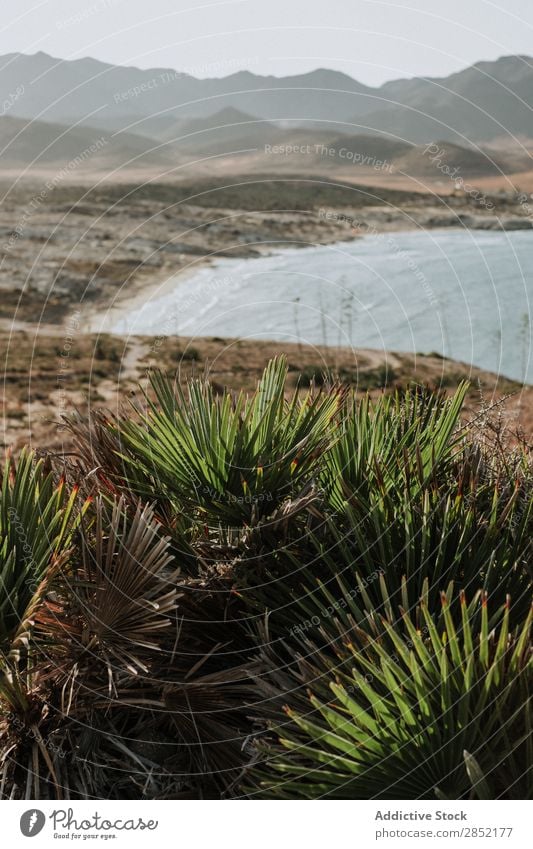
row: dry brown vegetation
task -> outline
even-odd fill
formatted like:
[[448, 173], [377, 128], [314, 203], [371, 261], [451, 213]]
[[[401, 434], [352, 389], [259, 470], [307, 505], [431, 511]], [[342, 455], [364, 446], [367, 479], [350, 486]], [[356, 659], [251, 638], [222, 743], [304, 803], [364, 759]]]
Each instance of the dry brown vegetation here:
[[2, 441], [5, 447], [13, 445], [18, 448], [27, 442], [38, 448], [70, 449], [68, 436], [62, 425], [62, 418], [77, 409], [82, 412], [96, 408], [116, 409], [146, 387], [149, 370], [156, 368], [170, 374], [177, 373], [182, 384], [193, 374], [207, 375], [217, 388], [252, 390], [267, 362], [278, 353], [286, 354], [289, 370], [289, 389], [299, 384], [306, 388], [312, 379], [317, 384], [337, 380], [375, 396], [414, 381], [435, 388], [440, 387], [451, 393], [464, 378], [471, 382], [464, 410], [470, 417], [478, 414], [483, 404], [489, 406], [506, 399], [500, 406], [509, 430], [521, 428], [528, 434], [533, 433], [533, 389], [476, 368], [431, 354], [388, 353], [370, 350], [357, 350], [222, 338], [191, 339], [174, 337], [122, 337], [105, 334], [75, 334], [72, 338], [59, 331], [53, 335], [28, 330], [0, 334], [0, 349], [4, 375], [2, 391], [3, 413]]

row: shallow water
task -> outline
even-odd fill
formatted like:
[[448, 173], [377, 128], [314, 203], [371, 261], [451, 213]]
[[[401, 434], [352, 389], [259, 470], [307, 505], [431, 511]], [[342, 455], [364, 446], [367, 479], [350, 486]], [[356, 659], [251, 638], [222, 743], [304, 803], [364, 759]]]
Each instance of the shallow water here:
[[202, 268], [187, 278], [176, 277], [176, 288], [137, 307], [111, 327], [114, 333], [135, 334], [240, 337], [418, 352], [435, 352], [518, 379], [533, 382], [530, 324], [530, 301], [533, 297], [533, 232], [430, 231], [369, 236], [353, 242], [297, 250], [287, 249], [272, 256], [243, 260], [228, 258]]

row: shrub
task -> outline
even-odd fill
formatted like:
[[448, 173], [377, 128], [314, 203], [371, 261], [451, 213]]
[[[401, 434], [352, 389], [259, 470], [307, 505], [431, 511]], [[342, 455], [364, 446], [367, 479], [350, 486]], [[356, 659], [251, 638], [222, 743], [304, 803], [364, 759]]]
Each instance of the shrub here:
[[192, 346], [188, 346], [185, 350], [178, 353], [178, 359], [185, 361], [200, 361], [201, 357], [200, 352], [196, 347]]
[[117, 441], [116, 455], [121, 457], [121, 473], [112, 475], [120, 485], [149, 500], [165, 495], [177, 510], [183, 509], [199, 519], [230, 524], [252, 523], [271, 512], [307, 481], [331, 438], [328, 426], [340, 407], [340, 396], [336, 392], [299, 399], [297, 392], [287, 401], [284, 394], [287, 369], [284, 359], [274, 361], [267, 367], [255, 393], [248, 399], [242, 392], [234, 398], [230, 393], [215, 395], [210, 385], [198, 380], [190, 381], [186, 394], [159, 373], [153, 373], [151, 380], [156, 402], [149, 401], [148, 412], [137, 418], [120, 418], [115, 421], [107, 420], [102, 426], [102, 439], [92, 437], [90, 448], [98, 465], [105, 464], [105, 457], [98, 453], [105, 438]]
[[298, 798], [530, 797], [531, 727], [526, 709], [529, 655], [532, 517], [531, 463], [525, 449], [507, 449], [460, 423], [465, 385], [451, 398], [415, 386], [375, 402], [335, 386], [285, 395], [285, 361], [276, 359], [267, 368], [253, 395], [216, 393], [207, 383], [193, 379], [183, 391], [157, 372], [142, 405], [111, 419], [102, 413], [69, 422], [76, 449], [60, 470], [28, 453], [5, 464], [0, 496], [0, 788], [9, 798], [196, 798], [253, 795]]
[[286, 722], [273, 726], [274, 742], [261, 748], [262, 763], [251, 772], [258, 784], [249, 792], [272, 798], [404, 799], [529, 798], [533, 796], [531, 777], [533, 740], [531, 736], [529, 704], [531, 614], [512, 634], [509, 630], [509, 601], [490, 626], [486, 596], [481, 596], [481, 618], [475, 617], [479, 594], [469, 606], [462, 594], [460, 625], [456, 626], [443, 594], [443, 628], [437, 626], [425, 603], [412, 615], [404, 611], [399, 621], [388, 618], [340, 635], [325, 627], [337, 652], [334, 663], [319, 647], [300, 641], [298, 662], [289, 665], [267, 653], [267, 674], [263, 686], [266, 694], [286, 693]]

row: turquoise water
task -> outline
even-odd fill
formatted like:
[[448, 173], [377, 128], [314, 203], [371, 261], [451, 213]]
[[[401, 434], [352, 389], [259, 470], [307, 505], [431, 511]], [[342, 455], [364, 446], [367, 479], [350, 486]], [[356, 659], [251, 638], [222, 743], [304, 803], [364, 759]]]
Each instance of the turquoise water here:
[[417, 352], [434, 352], [516, 378], [533, 382], [529, 316], [533, 297], [533, 232], [431, 231], [370, 236], [348, 243], [279, 251], [276, 255], [247, 260], [225, 259], [201, 268], [186, 278], [177, 277], [174, 290], [151, 298], [141, 308], [133, 310], [111, 328], [115, 333], [134, 334], [239, 337]]

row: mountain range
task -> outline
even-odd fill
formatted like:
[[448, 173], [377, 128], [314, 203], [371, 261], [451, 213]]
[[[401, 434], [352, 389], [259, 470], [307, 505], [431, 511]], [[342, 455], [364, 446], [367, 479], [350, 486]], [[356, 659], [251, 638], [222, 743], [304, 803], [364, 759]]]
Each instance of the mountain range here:
[[[526, 56], [505, 56], [495, 61], [481, 62], [444, 78], [415, 78], [390, 81], [378, 88], [369, 87], [338, 71], [320, 69], [293, 77], [260, 76], [244, 70], [222, 78], [201, 79], [167, 68], [143, 69], [113, 65], [89, 58], [64, 61], [41, 52], [31, 55], [16, 53], [0, 56], [0, 115], [66, 125], [80, 124], [163, 140], [183, 135], [183, 122], [195, 123], [230, 109], [247, 115], [249, 121], [259, 120], [270, 124], [341, 133], [380, 135], [419, 145], [439, 139], [466, 146], [502, 140], [533, 139], [533, 58]], [[266, 127], [256, 126], [257, 135], [264, 138]], [[250, 125], [243, 135], [250, 136]]]

